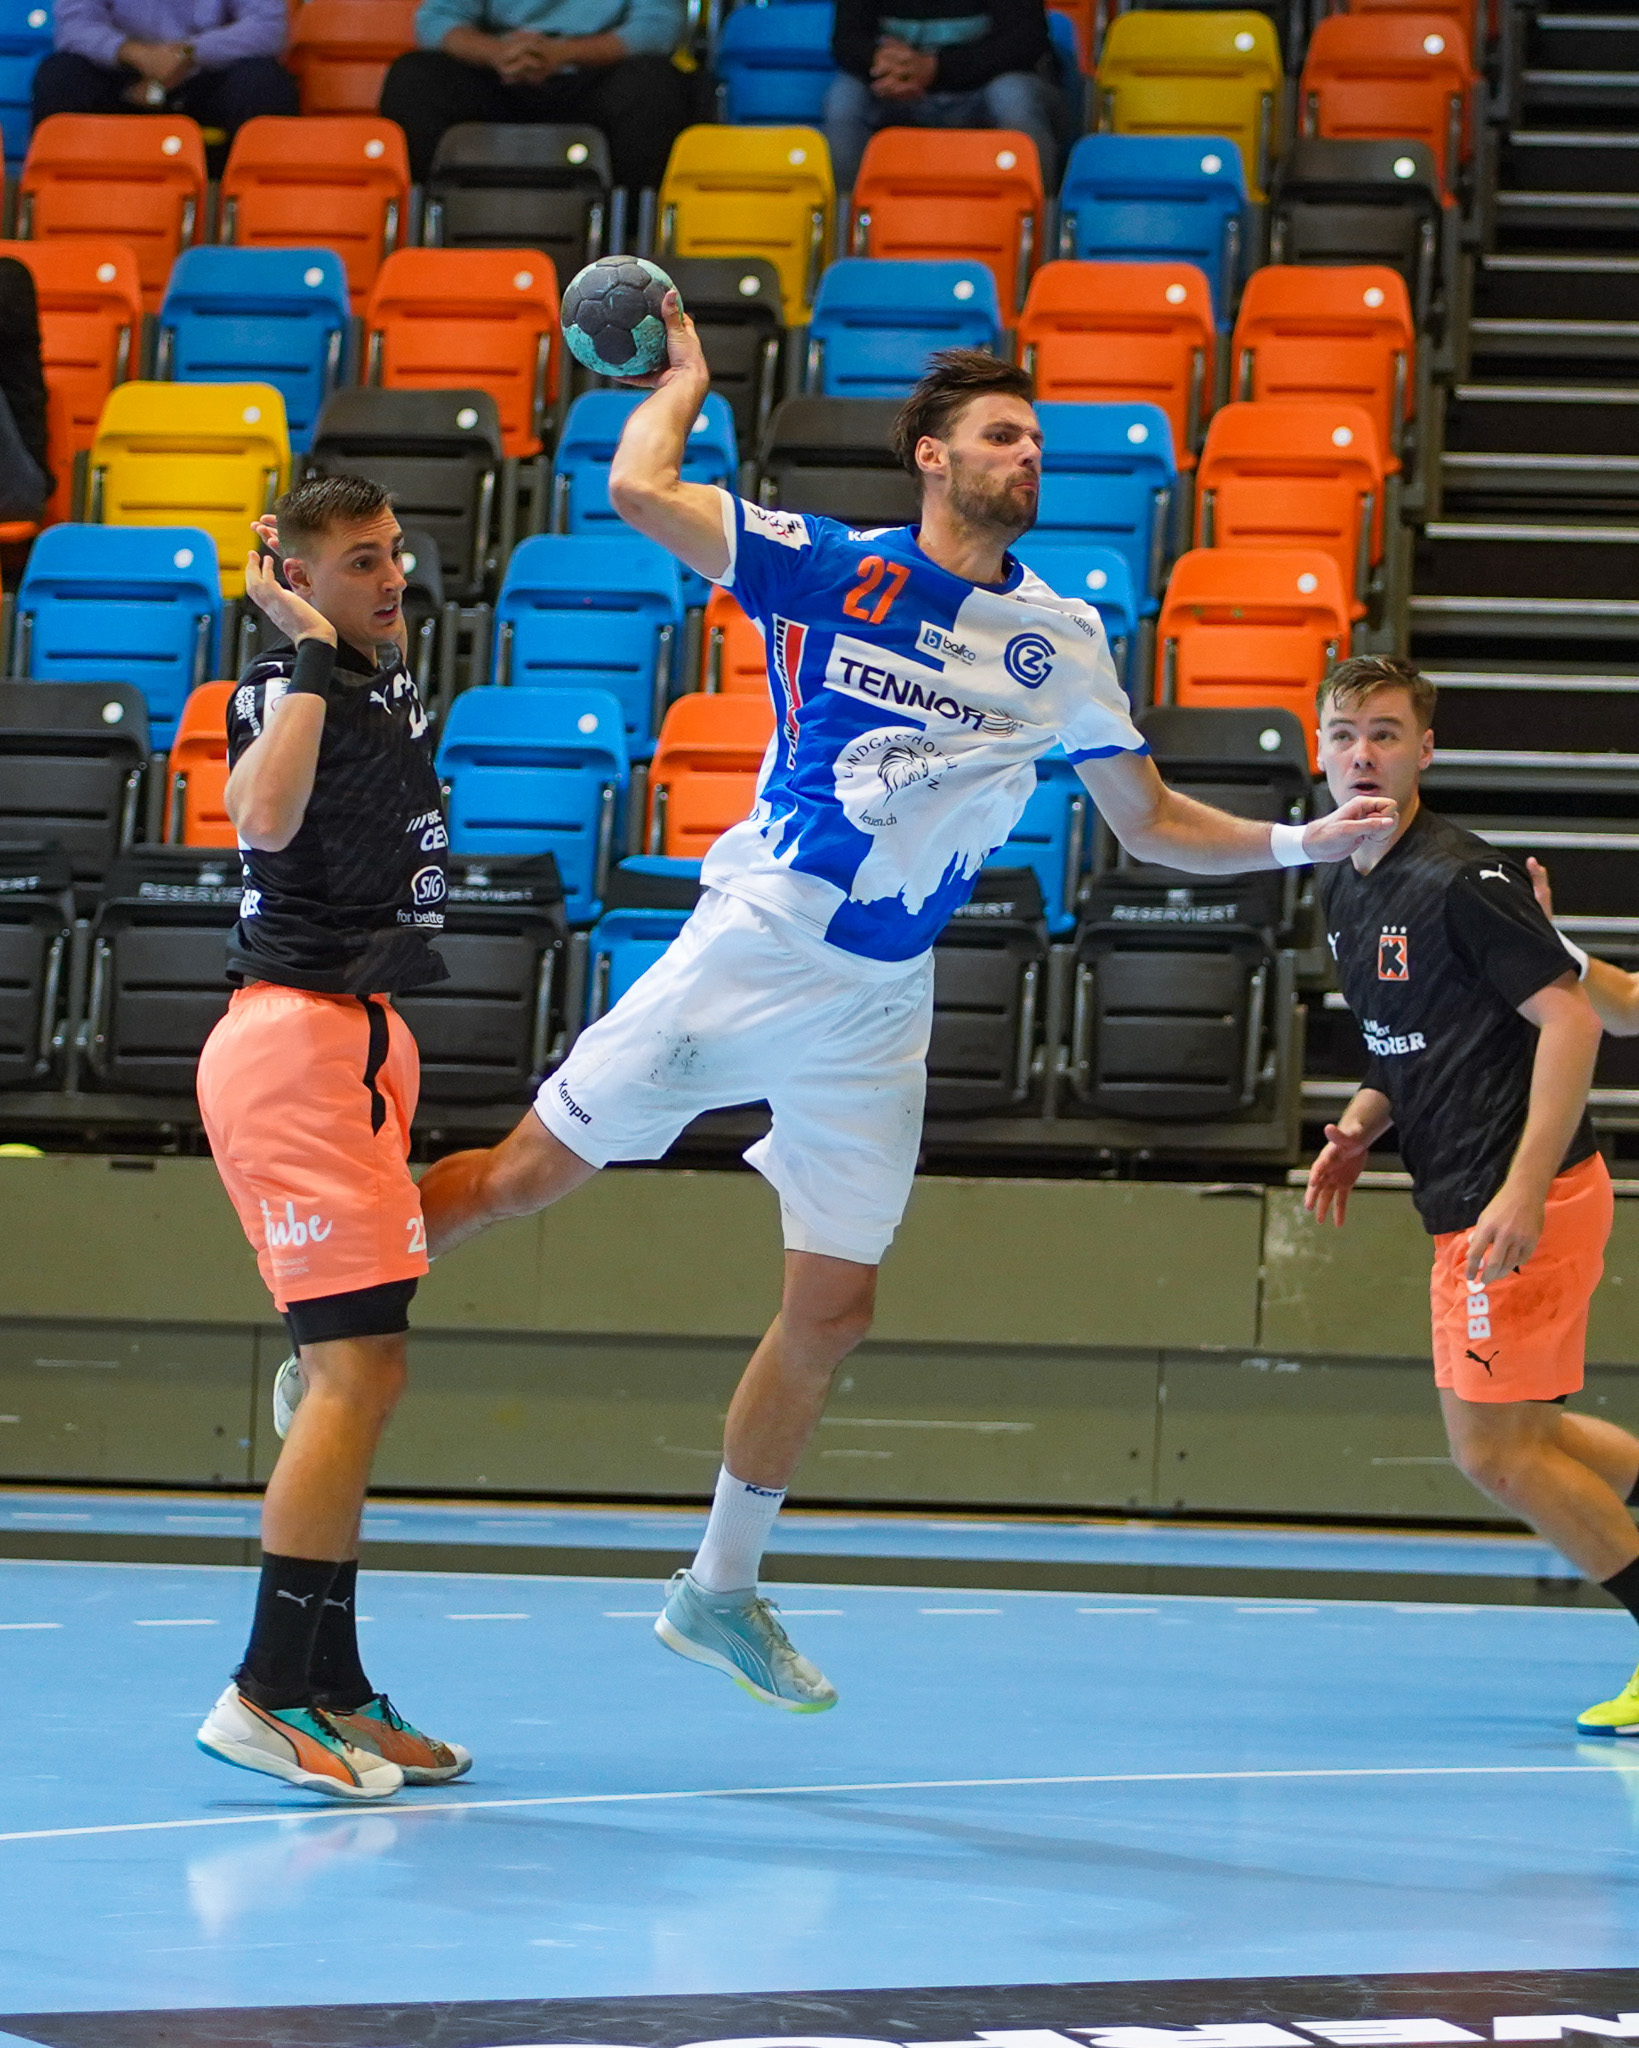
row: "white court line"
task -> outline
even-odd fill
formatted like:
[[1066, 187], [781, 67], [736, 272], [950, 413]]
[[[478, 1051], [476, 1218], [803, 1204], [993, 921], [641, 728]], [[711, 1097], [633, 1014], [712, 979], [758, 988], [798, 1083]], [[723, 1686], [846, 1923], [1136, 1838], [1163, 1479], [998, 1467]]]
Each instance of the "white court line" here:
[[[1605, 1765], [1564, 1764], [1528, 1766], [1453, 1766], [1355, 1767], [1153, 1773], [1087, 1774], [922, 1781], [889, 1781], [547, 1796], [475, 1801], [451, 1801], [394, 1811], [419, 1815], [632, 1803], [669, 1803], [741, 1798], [813, 1797], [843, 1793], [880, 1793], [1141, 1784], [1373, 1779], [1421, 1777], [1578, 1774], [1611, 1781]], [[283, 1809], [269, 1813], [0, 1832], [0, 1843], [299, 1822], [344, 1816], [332, 1808]]]
[[998, 1615], [1004, 1612], [1002, 1608], [980, 1607], [925, 1607], [918, 1610], [921, 1615], [945, 1616], [966, 1615]]
[[447, 1613], [445, 1618], [452, 1621], [473, 1622], [522, 1621], [530, 1618], [529, 1614], [524, 1612], [483, 1612], [481, 1613]]
[[165, 1618], [161, 1619], [138, 1619], [133, 1622], [135, 1626], [156, 1628], [210, 1626], [220, 1625], [216, 1618]]
[[63, 1625], [53, 1621], [37, 1621], [33, 1622], [0, 1622], [0, 1630], [13, 1631], [52, 1630], [60, 1629]]

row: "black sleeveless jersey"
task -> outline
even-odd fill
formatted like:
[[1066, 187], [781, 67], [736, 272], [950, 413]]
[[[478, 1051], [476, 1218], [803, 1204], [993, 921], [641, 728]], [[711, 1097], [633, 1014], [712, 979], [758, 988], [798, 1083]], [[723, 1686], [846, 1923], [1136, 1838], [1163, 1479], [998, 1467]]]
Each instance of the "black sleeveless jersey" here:
[[[1420, 1218], [1432, 1235], [1469, 1229], [1502, 1185], [1525, 1125], [1537, 1031], [1518, 1014], [1517, 1006], [1577, 966], [1536, 901], [1526, 871], [1481, 839], [1420, 806], [1408, 829], [1372, 871], [1361, 875], [1348, 860], [1316, 870], [1342, 992], [1364, 1035], [1369, 1058], [1364, 1084], [1388, 1097]], [[1577, 1164], [1596, 1149], [1585, 1113], [1560, 1169]]]
[[[412, 678], [397, 656], [378, 669], [344, 642], [338, 647], [312, 794], [301, 828], [289, 845], [278, 853], [241, 847], [244, 883], [240, 920], [228, 943], [228, 979], [241, 983], [262, 980], [325, 994], [396, 993], [447, 978], [448, 971], [431, 943], [444, 924], [447, 835], [428, 722]], [[258, 736], [295, 668], [296, 650], [284, 645], [251, 665], [230, 700], [227, 721], [229, 761], [235, 763]]]

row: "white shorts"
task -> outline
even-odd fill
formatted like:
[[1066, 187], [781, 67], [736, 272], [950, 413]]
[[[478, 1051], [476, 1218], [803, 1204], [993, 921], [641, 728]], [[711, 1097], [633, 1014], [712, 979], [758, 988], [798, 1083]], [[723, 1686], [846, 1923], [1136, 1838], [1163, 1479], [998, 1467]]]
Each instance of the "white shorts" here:
[[576, 1155], [596, 1166], [661, 1157], [692, 1119], [710, 1110], [766, 1100], [773, 1113], [772, 1131], [744, 1154], [780, 1195], [785, 1247], [875, 1265], [884, 1255], [909, 1199], [920, 1145], [933, 989], [932, 959], [926, 954], [893, 979], [871, 979], [831, 966], [823, 941], [809, 939], [784, 920], [725, 892], [708, 889], [678, 939], [605, 1016], [582, 1033], [564, 1064], [542, 1084], [534, 1106], [545, 1127]]

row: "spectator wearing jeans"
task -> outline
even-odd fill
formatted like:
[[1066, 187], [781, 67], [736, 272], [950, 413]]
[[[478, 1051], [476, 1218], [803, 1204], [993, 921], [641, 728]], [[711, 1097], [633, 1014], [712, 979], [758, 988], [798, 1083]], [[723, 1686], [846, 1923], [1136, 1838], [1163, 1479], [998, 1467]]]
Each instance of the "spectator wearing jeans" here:
[[297, 84], [279, 61], [288, 37], [286, 0], [56, 0], [54, 50], [38, 65], [33, 84], [33, 123], [58, 113], [97, 114], [147, 111], [179, 113], [232, 134], [248, 119], [262, 115], [294, 115], [300, 111]]
[[685, 27], [682, 0], [422, 0], [415, 21], [418, 48], [394, 61], [384, 82], [380, 111], [404, 128], [414, 180], [426, 181], [439, 139], [450, 126], [469, 122], [576, 123], [596, 126], [608, 137], [614, 181], [634, 191], [659, 186], [672, 144], [689, 117], [688, 83], [669, 60]]
[[832, 49], [839, 71], [826, 96], [825, 123], [838, 190], [852, 189], [870, 135], [885, 127], [1002, 128], [1025, 132], [1037, 145], [1047, 192], [1056, 188], [1060, 138], [1066, 131], [1067, 111], [1056, 85], [1044, 0], [988, 0], [982, 11], [970, 0], [837, 0]]

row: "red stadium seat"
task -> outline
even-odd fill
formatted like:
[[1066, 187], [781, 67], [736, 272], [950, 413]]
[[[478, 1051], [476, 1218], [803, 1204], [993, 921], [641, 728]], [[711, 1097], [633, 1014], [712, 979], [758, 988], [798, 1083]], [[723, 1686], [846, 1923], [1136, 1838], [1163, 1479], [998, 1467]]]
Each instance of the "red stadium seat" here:
[[382, 83], [393, 59], [415, 48], [414, 23], [416, 0], [306, 0], [293, 11], [287, 66], [299, 80], [304, 115], [373, 115], [378, 108]]
[[1430, 148], [1448, 191], [1454, 187], [1459, 166], [1466, 159], [1470, 93], [1474, 83], [1466, 41], [1448, 16], [1432, 13], [1380, 12], [1331, 16], [1318, 22], [1311, 38], [1300, 85], [1304, 134], [1332, 140], [1418, 140]]
[[891, 127], [871, 136], [854, 189], [853, 253], [886, 258], [961, 258], [985, 261], [995, 276], [1004, 322], [1009, 321], [1023, 303], [1025, 288], [1043, 244], [1044, 200], [1041, 170], [1035, 144], [1024, 134], [1005, 130], [923, 130]]
[[695, 694], [677, 699], [665, 715], [650, 773], [651, 802], [648, 844], [651, 852], [682, 858], [700, 858], [723, 832], [749, 815], [754, 801], [756, 778], [773, 732], [773, 707], [769, 696]]
[[769, 693], [765, 649], [761, 632], [728, 590], [713, 589], [705, 607], [701, 689], [711, 694], [765, 696]]
[[386, 256], [399, 246], [408, 218], [410, 182], [407, 148], [401, 128], [375, 115], [364, 118], [257, 117], [238, 131], [225, 168], [221, 188], [223, 240], [247, 247], [311, 246], [317, 241], [337, 251], [344, 261], [356, 310], [371, 288]]
[[1399, 273], [1384, 267], [1265, 266], [1248, 279], [1234, 333], [1235, 390], [1240, 399], [1340, 401], [1360, 406], [1372, 416], [1386, 468], [1397, 467], [1406, 424], [1415, 414], [1416, 335], [1407, 287]]
[[206, 167], [202, 131], [194, 121], [177, 115], [59, 115], [48, 117], [34, 132], [18, 186], [18, 238], [29, 241], [118, 239], [135, 253], [146, 312], [156, 312], [177, 253], [200, 238], [206, 218]]

